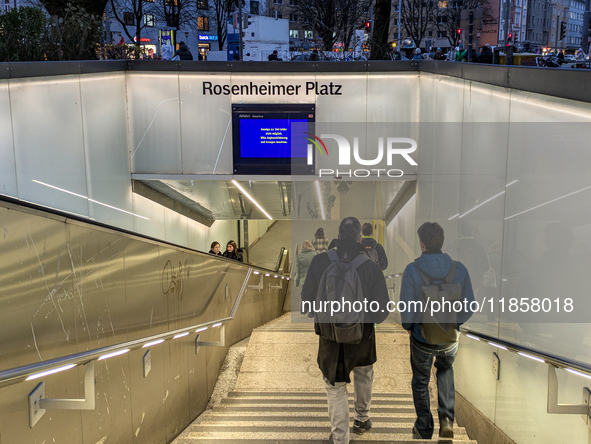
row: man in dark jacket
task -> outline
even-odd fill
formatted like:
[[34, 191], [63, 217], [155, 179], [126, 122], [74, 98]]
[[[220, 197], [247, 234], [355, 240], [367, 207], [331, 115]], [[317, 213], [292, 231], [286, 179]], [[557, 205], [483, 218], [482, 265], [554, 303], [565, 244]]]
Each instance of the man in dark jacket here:
[[[435, 357], [435, 362], [438, 392], [438, 414], [440, 423], [439, 438], [453, 438], [453, 430], [455, 395], [453, 365], [458, 347], [458, 342], [443, 344], [429, 344], [421, 332], [421, 309], [417, 307], [417, 314], [410, 310], [401, 312], [402, 325], [410, 334], [413, 399], [417, 416], [413, 430], [413, 437], [417, 439], [431, 439], [434, 431], [434, 421], [430, 410], [429, 383], [432, 364]], [[401, 284], [400, 301], [404, 301], [408, 306], [410, 301], [422, 301], [421, 287], [428, 285], [421, 275], [421, 271], [432, 280], [434, 284], [442, 284], [452, 269], [453, 260], [441, 251], [444, 239], [444, 232], [439, 224], [427, 222], [418, 228], [418, 233], [422, 255], [406, 267]], [[465, 266], [460, 262], [456, 262], [456, 267], [452, 282], [460, 284], [464, 303], [470, 305], [474, 297], [469, 275]], [[456, 314], [457, 328], [469, 319], [472, 313], [465, 311]]]
[[276, 50], [274, 50], [271, 55], [268, 56], [268, 61], [281, 61], [283, 60], [278, 57], [278, 51]]
[[[365, 247], [366, 251], [374, 250], [377, 254], [377, 262], [381, 269], [382, 270], [386, 270], [388, 266], [388, 260], [384, 249], [382, 245], [377, 242], [373, 237], [373, 228], [372, 224], [368, 223], [364, 223], [362, 226], [362, 237], [361, 244]], [[374, 259], [370, 255], [370, 258]]]
[[480, 63], [487, 64], [492, 64], [493, 62], [493, 52], [489, 44], [486, 44], [482, 49], [480, 54], [478, 58], [478, 62]]
[[180, 60], [193, 60], [193, 56], [188, 47], [183, 40], [179, 44], [179, 49], [175, 52], [174, 56], [179, 56]]
[[[319, 337], [319, 345], [317, 361], [323, 376], [327, 393], [331, 432], [329, 443], [349, 444], [349, 414], [347, 384], [351, 382], [349, 373], [354, 372], [355, 407], [354, 433], [362, 434], [371, 428], [369, 413], [372, 393], [373, 375], [373, 364], [377, 361], [374, 323], [382, 323], [388, 316], [387, 306], [389, 299], [385, 279], [378, 265], [370, 260], [366, 260], [356, 268], [363, 291], [363, 297], [367, 302], [368, 307], [377, 302], [377, 311], [366, 311], [363, 327], [363, 336], [359, 344], [340, 344], [320, 336], [320, 327], [315, 323], [315, 330]], [[365, 251], [361, 243], [361, 224], [355, 217], [347, 217], [340, 224], [336, 252], [342, 262], [349, 262]], [[313, 303], [316, 299], [323, 273], [331, 263], [328, 253], [326, 252], [315, 256], [310, 265], [302, 292], [302, 303]]]

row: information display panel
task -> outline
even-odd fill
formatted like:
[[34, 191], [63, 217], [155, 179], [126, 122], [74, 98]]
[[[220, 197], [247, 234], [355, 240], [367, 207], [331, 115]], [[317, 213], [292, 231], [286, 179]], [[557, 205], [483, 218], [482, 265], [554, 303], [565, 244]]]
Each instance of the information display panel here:
[[308, 153], [308, 139], [314, 134], [315, 104], [233, 104], [232, 109], [233, 151], [233, 164], [234, 174], [245, 175], [273, 175], [314, 174], [314, 155]]

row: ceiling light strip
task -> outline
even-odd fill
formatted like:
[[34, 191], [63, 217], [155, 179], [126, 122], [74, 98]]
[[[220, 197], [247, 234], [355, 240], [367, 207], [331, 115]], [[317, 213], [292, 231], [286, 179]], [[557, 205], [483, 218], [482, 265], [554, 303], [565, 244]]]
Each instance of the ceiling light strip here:
[[316, 188], [320, 207], [322, 220], [326, 220], [324, 209], [323, 201], [322, 199], [319, 181], [317, 180], [316, 179], [315, 184]]
[[273, 219], [262, 207], [236, 180], [233, 179], [231, 182], [253, 203], [269, 220], [273, 220]]
[[151, 220], [149, 218], [127, 211], [95, 200], [87, 197], [58, 187], [36, 180], [32, 180], [32, 182], [37, 183], [50, 188], [75, 196], [106, 207], [134, 216], [147, 220]]

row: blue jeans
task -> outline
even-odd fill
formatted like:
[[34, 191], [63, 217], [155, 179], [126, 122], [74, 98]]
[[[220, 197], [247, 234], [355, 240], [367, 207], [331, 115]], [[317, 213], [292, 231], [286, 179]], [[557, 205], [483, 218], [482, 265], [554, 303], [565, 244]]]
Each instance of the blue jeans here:
[[458, 347], [457, 342], [441, 349], [431, 349], [425, 346], [411, 336], [410, 345], [412, 373], [413, 371], [412, 383], [413, 399], [417, 416], [415, 426], [423, 439], [431, 439], [434, 431], [434, 425], [433, 416], [430, 410], [429, 385], [432, 364], [435, 357], [435, 363], [438, 393], [438, 413], [439, 419], [447, 418], [454, 421], [455, 393], [453, 365]]

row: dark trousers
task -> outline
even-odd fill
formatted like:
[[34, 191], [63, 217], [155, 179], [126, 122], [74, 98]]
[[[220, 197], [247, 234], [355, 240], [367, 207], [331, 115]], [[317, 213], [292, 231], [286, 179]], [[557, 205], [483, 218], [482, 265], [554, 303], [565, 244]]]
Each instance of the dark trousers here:
[[455, 392], [453, 365], [458, 347], [458, 343], [451, 344], [447, 347], [439, 349], [433, 349], [426, 346], [422, 346], [420, 342], [411, 337], [411, 363], [413, 375], [412, 380], [413, 399], [417, 416], [415, 426], [423, 439], [431, 439], [434, 431], [434, 425], [433, 416], [430, 410], [429, 385], [431, 369], [434, 358], [435, 363], [438, 393], [438, 413], [439, 419], [448, 418], [454, 421]]

